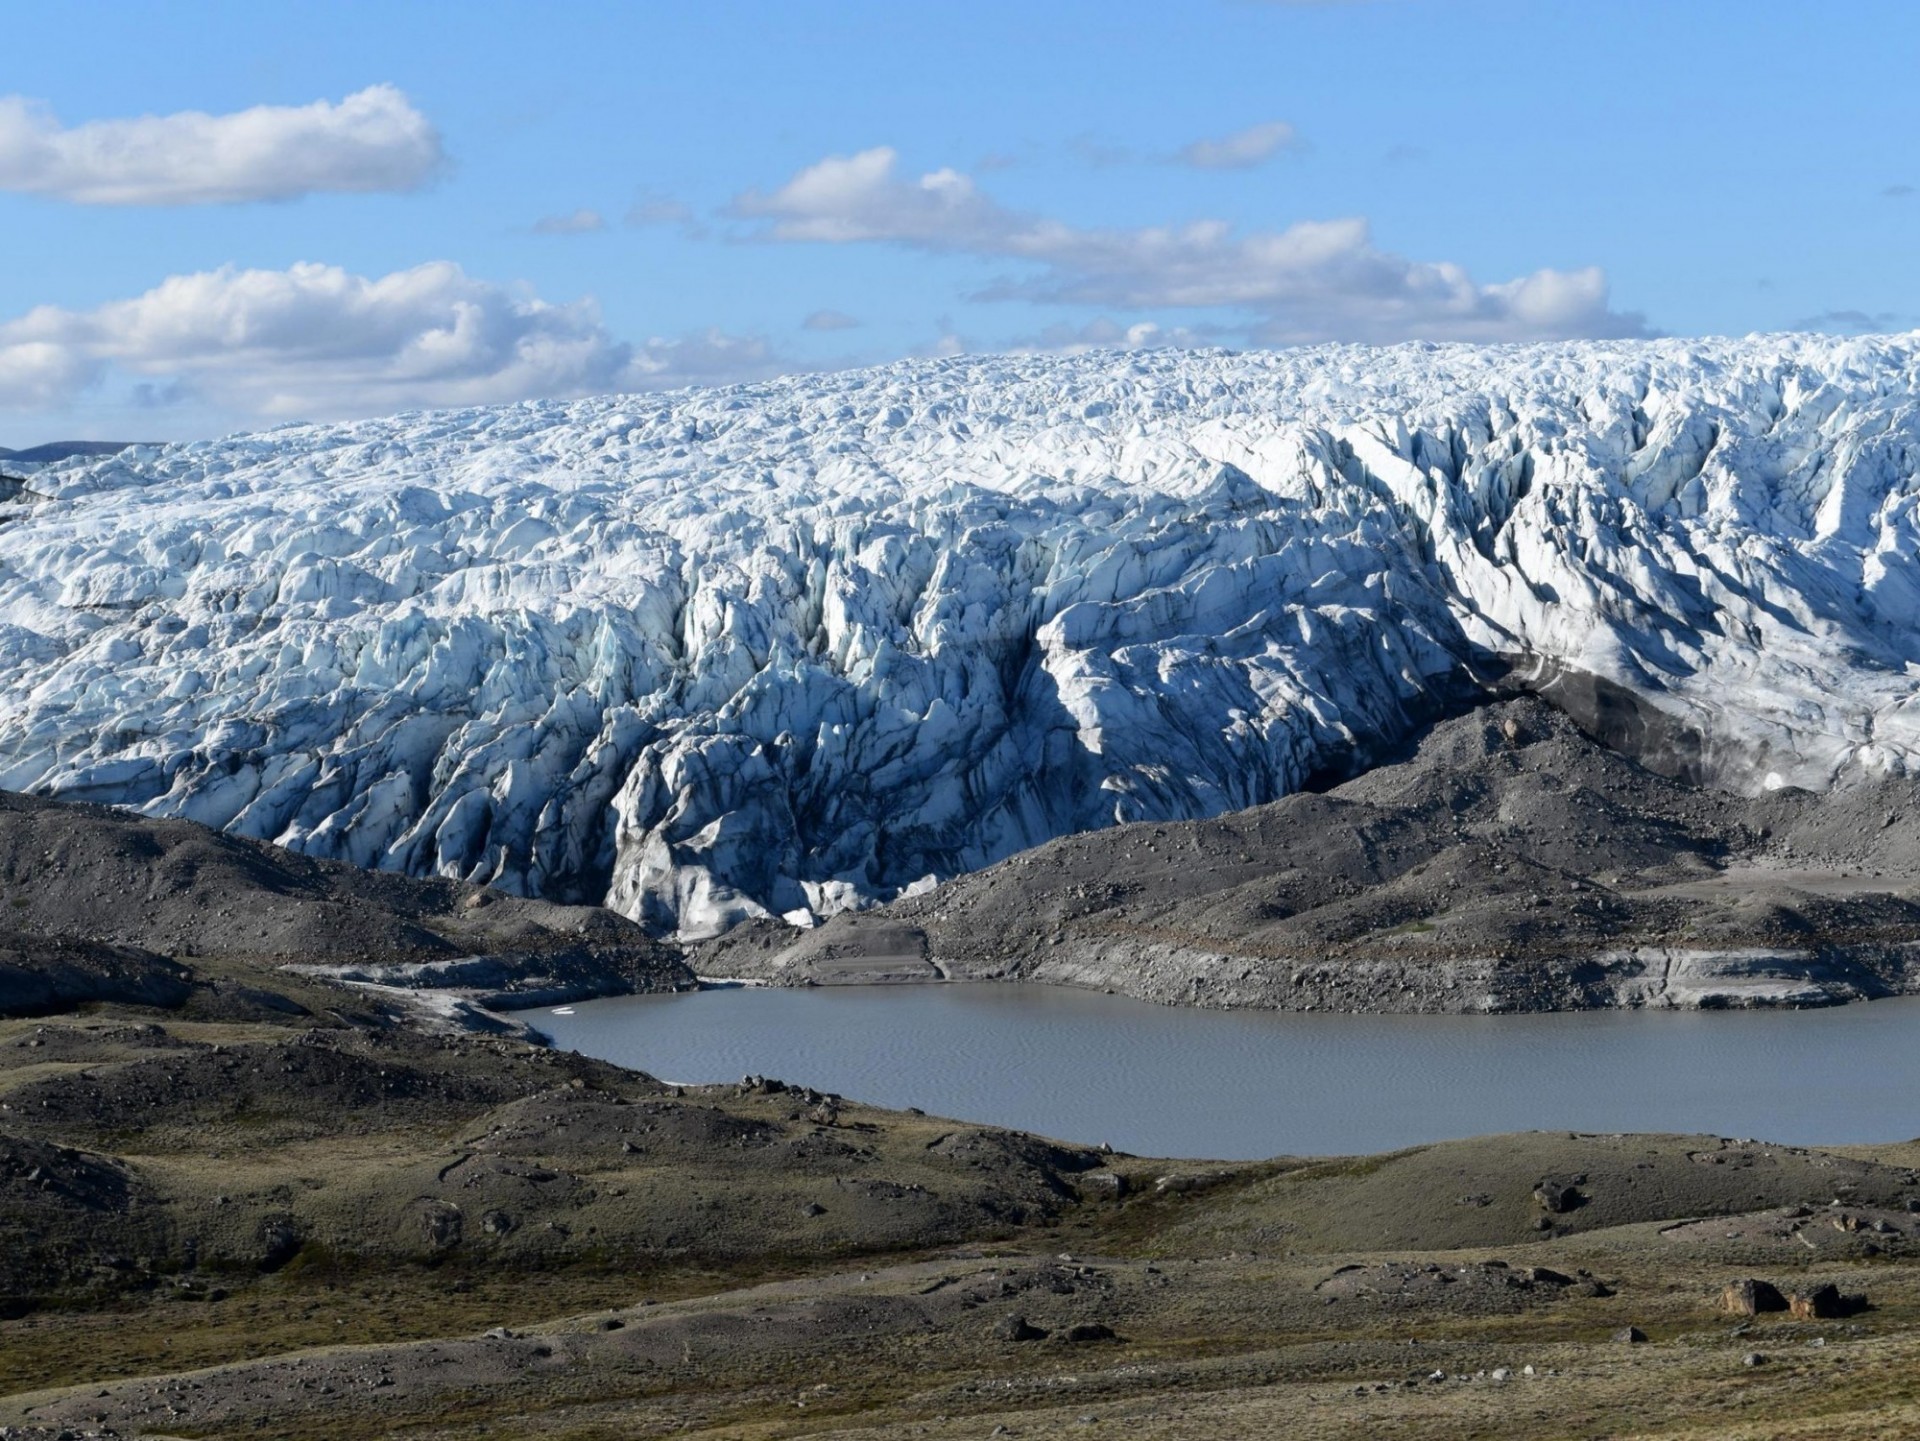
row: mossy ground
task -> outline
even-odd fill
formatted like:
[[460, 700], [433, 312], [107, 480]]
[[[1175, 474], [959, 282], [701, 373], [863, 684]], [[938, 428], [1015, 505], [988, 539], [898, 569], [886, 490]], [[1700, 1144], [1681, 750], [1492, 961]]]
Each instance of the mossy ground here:
[[[1920, 1435], [1920, 1215], [1919, 1143], [1824, 1151], [1698, 1136], [1519, 1135], [1426, 1146], [1379, 1156], [1216, 1165], [1120, 1157], [933, 1117], [883, 1112], [784, 1086], [670, 1088], [631, 1072], [503, 1041], [418, 1036], [399, 1029], [96, 1012], [0, 1027], [0, 1221], [12, 1318], [0, 1322], [0, 1423], [195, 1437], [621, 1438], [650, 1436], [1077, 1437], [1867, 1437]], [[1715, 1307], [1721, 1285], [1749, 1274], [1791, 1290], [1828, 1280], [1872, 1303], [1844, 1320], [1735, 1319]], [[1545, 1179], [1574, 1185], [1576, 1204], [1548, 1213], [1534, 1193]], [[1003, 1341], [996, 1328], [1014, 1314], [1051, 1334], [1037, 1343]], [[1119, 1339], [1073, 1344], [1073, 1326], [1104, 1325]], [[1628, 1325], [1651, 1337], [1639, 1346], [1613, 1340]]]

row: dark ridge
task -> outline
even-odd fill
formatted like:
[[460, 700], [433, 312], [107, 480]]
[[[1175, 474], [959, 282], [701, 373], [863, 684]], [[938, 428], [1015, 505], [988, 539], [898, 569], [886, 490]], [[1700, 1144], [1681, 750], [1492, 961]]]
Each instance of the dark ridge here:
[[598, 907], [554, 905], [439, 878], [412, 878], [299, 855], [257, 840], [214, 832], [193, 822], [142, 817], [123, 810], [0, 792], [0, 1017], [51, 1013], [88, 1001], [172, 1007], [217, 982], [282, 990], [287, 963], [315, 964], [391, 982], [390, 968], [426, 968], [444, 985], [511, 993], [522, 978], [538, 977], [585, 995], [663, 988], [689, 979], [677, 956], [626, 919]]
[[843, 914], [806, 933], [762, 923], [741, 928], [696, 949], [695, 971], [793, 984], [936, 978], [1041, 980], [1094, 986], [1173, 1003], [1320, 1009], [1575, 1009], [1622, 1004], [1816, 1004], [1920, 990], [1920, 790], [1908, 777], [1860, 777], [1824, 796], [1787, 787], [1751, 796], [1696, 783], [1717, 758], [1684, 728], [1590, 677], [1510, 674], [1476, 703], [1425, 725], [1356, 776], [1200, 822], [1144, 822], [1069, 836], [874, 911]]
[[154, 442], [91, 441], [55, 441], [17, 451], [0, 446], [0, 461], [13, 461], [32, 464], [43, 464], [76, 457], [102, 457], [116, 454], [135, 445], [155, 444]]

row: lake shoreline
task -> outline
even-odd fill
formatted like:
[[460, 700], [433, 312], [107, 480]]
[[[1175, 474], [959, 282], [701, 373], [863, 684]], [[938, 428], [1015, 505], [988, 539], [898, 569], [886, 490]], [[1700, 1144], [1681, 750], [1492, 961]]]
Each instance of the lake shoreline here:
[[[1070, 986], [1162, 1004], [1203, 1008], [1384, 1014], [1531, 1014], [1626, 1009], [1699, 1010], [1754, 1008], [1810, 1009], [1920, 993], [1920, 943], [1829, 947], [1819, 952], [1751, 947], [1720, 949], [1635, 945], [1584, 957], [1516, 962], [1495, 958], [1276, 962], [1151, 939], [1074, 939], [1068, 939], [1037, 961], [1021, 959], [995, 969], [939, 957], [916, 965], [910, 954], [864, 955], [858, 948], [771, 952], [763, 967], [720, 978], [694, 973], [701, 984], [753, 984], [778, 987], [1016, 983]], [[749, 953], [729, 952], [738, 972]]]

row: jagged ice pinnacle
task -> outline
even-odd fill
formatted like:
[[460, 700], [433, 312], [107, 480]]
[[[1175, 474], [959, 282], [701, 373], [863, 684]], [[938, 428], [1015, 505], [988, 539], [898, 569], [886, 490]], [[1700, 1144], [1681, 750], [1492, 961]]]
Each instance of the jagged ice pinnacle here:
[[1704, 738], [1703, 768], [1733, 786], [1828, 785], [1852, 771], [1910, 767], [1920, 751], [1920, 369], [1914, 338], [1724, 341], [957, 359], [714, 390], [478, 409], [281, 430], [51, 466], [0, 511], [0, 785], [190, 818], [323, 856], [610, 905], [664, 929], [702, 936], [755, 914], [807, 920], [983, 865], [1056, 835], [1120, 821], [1198, 816], [1266, 801], [1405, 732], [1462, 673], [1499, 657], [1532, 676], [1593, 675]]

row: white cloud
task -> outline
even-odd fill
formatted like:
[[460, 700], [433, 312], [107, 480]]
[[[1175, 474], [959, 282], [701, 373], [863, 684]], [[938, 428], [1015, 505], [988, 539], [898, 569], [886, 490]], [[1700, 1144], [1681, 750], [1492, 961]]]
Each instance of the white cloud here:
[[1168, 346], [1195, 347], [1219, 343], [1220, 331], [1209, 327], [1164, 327], [1152, 321], [1140, 321], [1127, 324], [1102, 316], [1078, 326], [1059, 324], [1048, 326], [1036, 335], [1016, 343], [1009, 348], [1017, 352], [1035, 352], [1077, 354], [1093, 351], [1150, 349]]
[[779, 364], [763, 340], [712, 331], [629, 346], [609, 334], [591, 300], [560, 305], [467, 275], [458, 265], [442, 260], [371, 280], [332, 266], [304, 263], [283, 271], [225, 269], [170, 278], [145, 294], [82, 312], [46, 306], [0, 325], [0, 406], [39, 410], [69, 402], [116, 371], [145, 382], [141, 396], [197, 399], [225, 411], [253, 417], [329, 417], [741, 379], [771, 373]]
[[546, 216], [535, 222], [531, 228], [534, 234], [552, 236], [581, 234], [604, 231], [607, 227], [604, 217], [596, 210], [581, 208], [567, 214]]
[[760, 222], [757, 237], [768, 240], [833, 243], [873, 242], [1030, 263], [1035, 271], [996, 282], [976, 297], [1131, 309], [1232, 308], [1253, 316], [1248, 334], [1268, 343], [1426, 339], [1504, 340], [1645, 334], [1642, 317], [1610, 309], [1606, 276], [1597, 267], [1565, 272], [1546, 268], [1515, 280], [1481, 285], [1454, 263], [1417, 261], [1377, 248], [1364, 218], [1299, 222], [1283, 230], [1241, 232], [1222, 220], [1200, 220], [1176, 227], [1084, 228], [1003, 207], [963, 173], [944, 168], [914, 179], [898, 176], [896, 152], [883, 147], [810, 165], [773, 193], [751, 191], [735, 198], [732, 214]]
[[1286, 122], [1273, 121], [1252, 126], [1219, 139], [1203, 139], [1192, 142], [1181, 150], [1178, 157], [1183, 164], [1202, 169], [1243, 169], [1258, 165], [1282, 150], [1296, 148], [1300, 142], [1294, 127]]
[[637, 390], [666, 389], [695, 384], [726, 384], [792, 371], [801, 367], [776, 355], [763, 337], [730, 335], [714, 326], [680, 337], [653, 337], [632, 348], [618, 388]]
[[858, 319], [839, 311], [830, 309], [821, 309], [811, 313], [802, 321], [802, 328], [809, 331], [820, 332], [840, 331], [859, 327], [861, 323]]
[[944, 168], [909, 181], [895, 178], [896, 151], [879, 146], [848, 157], [831, 156], [803, 170], [770, 196], [752, 190], [736, 198], [730, 209], [738, 216], [769, 219], [773, 239], [828, 242], [891, 241], [944, 250], [991, 250], [1019, 228], [1019, 220], [982, 193], [967, 175]]
[[0, 339], [0, 405], [23, 410], [53, 408], [97, 381], [103, 369], [100, 362], [72, 348], [54, 342], [23, 339], [12, 344]]
[[18, 96], [0, 97], [0, 189], [46, 195], [88, 205], [178, 205], [288, 199], [313, 192], [407, 191], [425, 184], [445, 163], [437, 132], [396, 87], [377, 84], [334, 103], [322, 101], [299, 107], [262, 106], [218, 117], [199, 112], [98, 121], [64, 129], [45, 107]]

